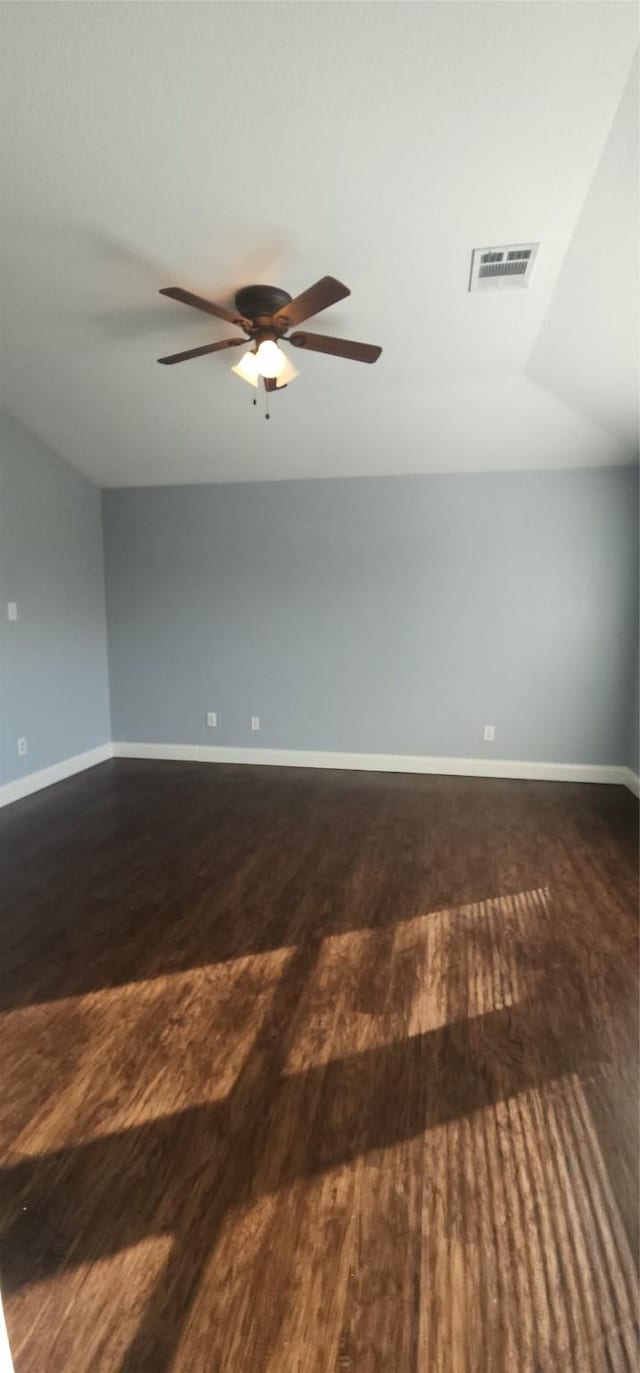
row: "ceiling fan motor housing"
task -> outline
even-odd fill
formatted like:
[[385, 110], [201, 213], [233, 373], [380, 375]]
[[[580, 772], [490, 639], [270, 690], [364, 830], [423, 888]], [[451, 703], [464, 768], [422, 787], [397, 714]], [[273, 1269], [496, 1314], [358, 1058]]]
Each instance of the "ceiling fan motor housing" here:
[[254, 322], [271, 320], [272, 316], [290, 302], [292, 298], [287, 292], [279, 288], [267, 285], [252, 285], [241, 289], [236, 293], [235, 302], [237, 308], [243, 317]]

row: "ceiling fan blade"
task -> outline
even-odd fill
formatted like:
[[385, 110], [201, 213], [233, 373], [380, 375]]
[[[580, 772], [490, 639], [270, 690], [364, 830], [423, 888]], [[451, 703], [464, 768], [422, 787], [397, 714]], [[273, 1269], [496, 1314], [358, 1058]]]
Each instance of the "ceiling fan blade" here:
[[367, 363], [374, 363], [379, 357], [382, 351], [382, 347], [328, 336], [324, 336], [313, 333], [297, 332], [288, 337], [287, 342], [297, 347]]
[[173, 286], [166, 288], [161, 288], [159, 293], [177, 301], [198, 309], [241, 327], [252, 327], [251, 322], [245, 319], [237, 311], [233, 312], [182, 288]]
[[331, 276], [325, 276], [300, 295], [276, 312], [273, 318], [278, 325], [290, 327], [300, 323], [350, 295], [350, 289]]
[[244, 338], [234, 338], [215, 342], [211, 344], [202, 346], [158, 359], [158, 362], [164, 364], [173, 364], [215, 352], [221, 350], [242, 345], [246, 346], [247, 340]]

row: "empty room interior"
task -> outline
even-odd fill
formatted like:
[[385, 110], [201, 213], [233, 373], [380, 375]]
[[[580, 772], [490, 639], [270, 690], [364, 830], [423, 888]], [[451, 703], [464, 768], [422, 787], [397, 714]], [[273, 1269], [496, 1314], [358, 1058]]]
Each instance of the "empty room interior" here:
[[125, 3], [0, 3], [0, 1373], [635, 1373], [638, 1367], [639, 215], [639, 7], [624, 0], [216, 0]]

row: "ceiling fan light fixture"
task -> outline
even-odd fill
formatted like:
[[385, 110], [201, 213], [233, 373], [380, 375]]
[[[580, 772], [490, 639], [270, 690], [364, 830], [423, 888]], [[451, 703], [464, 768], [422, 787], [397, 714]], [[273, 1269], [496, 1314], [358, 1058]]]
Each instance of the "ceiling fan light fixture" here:
[[256, 356], [257, 369], [260, 375], [269, 379], [274, 379], [280, 377], [287, 365], [287, 359], [285, 355], [273, 339], [263, 339], [258, 348]]
[[247, 286], [235, 293], [235, 312], [177, 286], [161, 288], [162, 295], [236, 325], [245, 335], [220, 340], [158, 359], [159, 363], [167, 365], [198, 358], [224, 349], [250, 346], [236, 365], [230, 369], [256, 389], [263, 379], [266, 392], [283, 388], [299, 374], [279, 345], [279, 340], [283, 338], [294, 347], [364, 363], [375, 363], [383, 350], [379, 346], [297, 330], [298, 325], [350, 295], [349, 289], [334, 277], [325, 276], [294, 299], [283, 289], [265, 285]]
[[259, 384], [260, 376], [258, 369], [256, 353], [252, 350], [248, 350], [243, 355], [238, 364], [231, 368], [232, 372], [253, 386], [257, 388]]

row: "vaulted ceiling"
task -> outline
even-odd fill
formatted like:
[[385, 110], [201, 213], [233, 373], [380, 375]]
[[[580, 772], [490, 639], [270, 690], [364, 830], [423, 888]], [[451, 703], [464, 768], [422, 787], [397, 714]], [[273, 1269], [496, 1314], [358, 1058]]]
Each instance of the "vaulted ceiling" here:
[[[632, 68], [639, 18], [634, 3], [348, 3], [61, 4], [48, 2], [2, 6], [2, 403], [49, 444], [102, 485], [593, 465], [633, 461], [637, 455], [637, 120]], [[296, 294], [325, 272], [345, 280], [353, 294], [308, 327], [383, 345], [383, 357], [373, 368], [317, 355], [295, 354], [301, 377], [272, 400], [269, 425], [250, 403], [254, 392], [228, 370], [238, 355], [222, 353], [164, 370], [155, 358], [229, 335], [229, 326], [161, 298], [158, 287], [177, 283], [226, 304], [243, 283], [272, 282]], [[468, 293], [469, 254], [476, 245], [541, 242], [532, 285], [525, 291]]]

